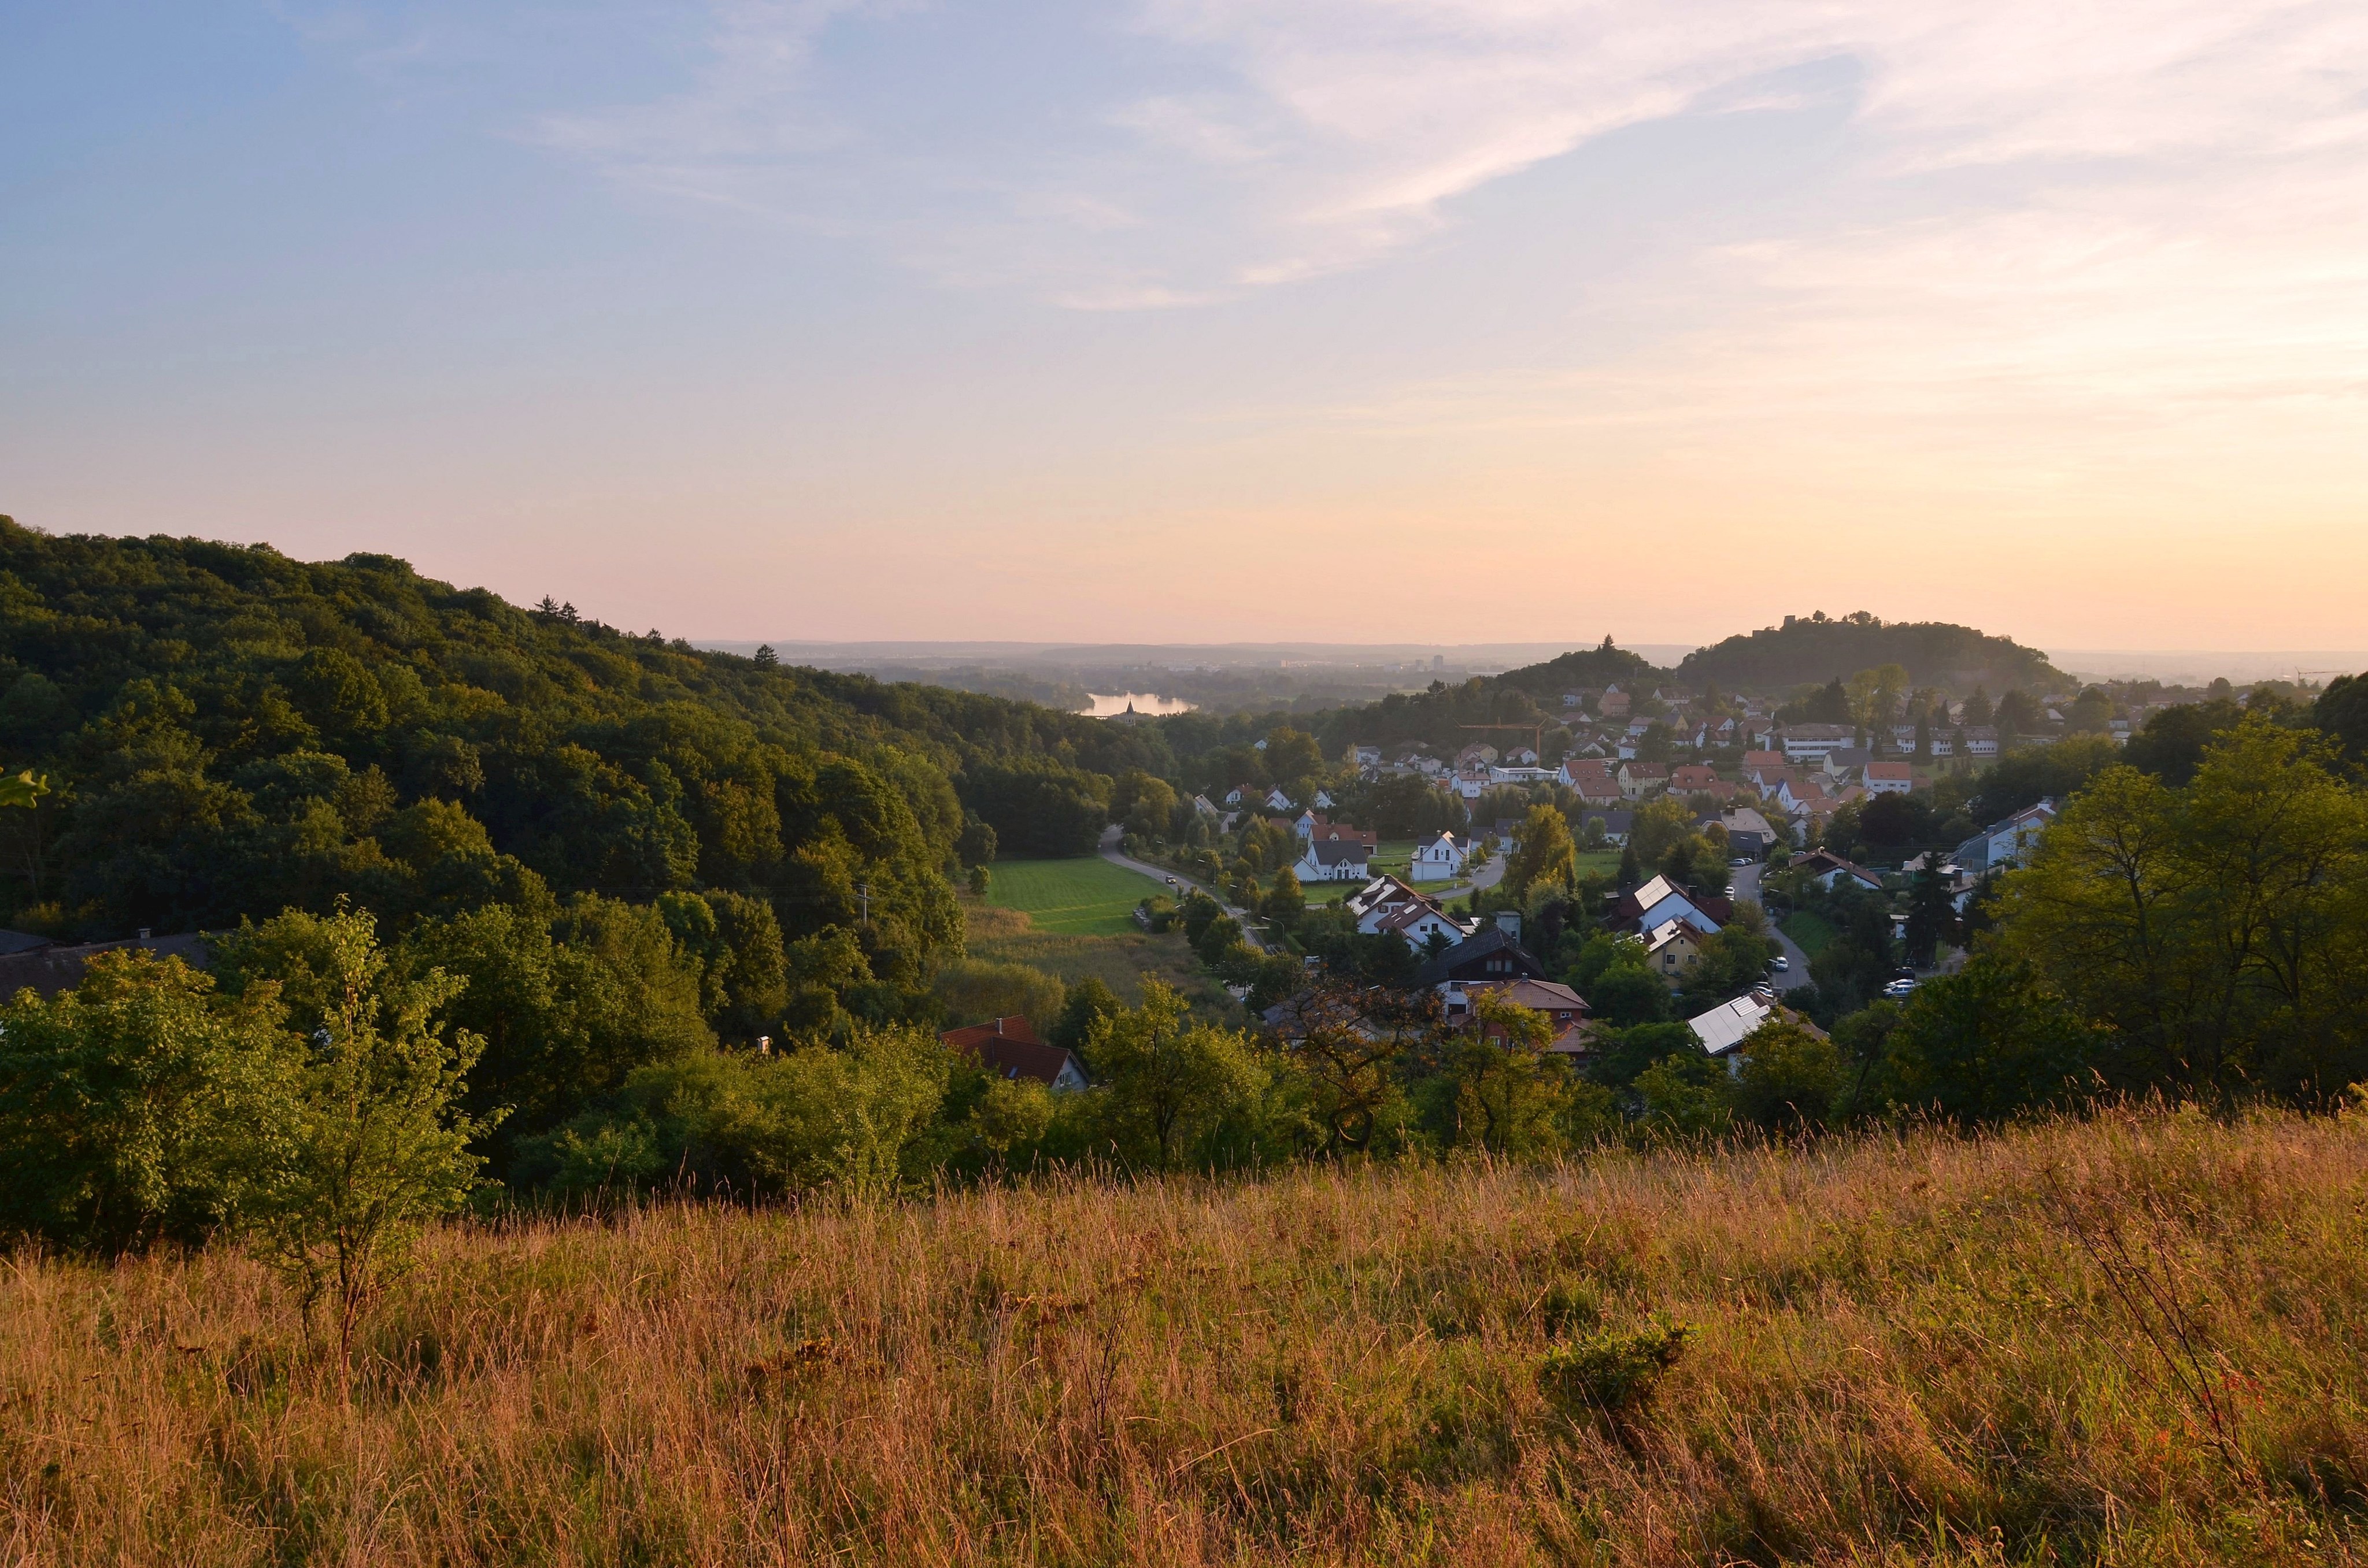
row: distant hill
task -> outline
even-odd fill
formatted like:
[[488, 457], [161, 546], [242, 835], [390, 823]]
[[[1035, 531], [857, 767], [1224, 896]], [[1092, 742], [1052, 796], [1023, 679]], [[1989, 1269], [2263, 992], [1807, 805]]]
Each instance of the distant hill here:
[[1645, 681], [1664, 673], [1640, 654], [1614, 646], [1609, 636], [1596, 648], [1569, 652], [1544, 663], [1507, 671], [1496, 682], [1543, 698], [1573, 689]]
[[1827, 681], [1890, 662], [1906, 667], [1913, 683], [1968, 690], [1980, 684], [1995, 694], [2009, 688], [2067, 688], [2075, 683], [2041, 652], [1969, 627], [1943, 622], [1886, 622], [1863, 611], [1842, 619], [1785, 617], [1782, 625], [1738, 634], [1693, 653], [1680, 663], [1676, 673], [1681, 683], [1696, 687], [1708, 683], [1725, 688], [1775, 688]]

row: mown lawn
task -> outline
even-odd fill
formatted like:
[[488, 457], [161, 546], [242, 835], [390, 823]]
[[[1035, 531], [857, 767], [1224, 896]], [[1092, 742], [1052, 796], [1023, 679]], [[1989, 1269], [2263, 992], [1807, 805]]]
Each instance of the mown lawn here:
[[1136, 932], [1130, 912], [1148, 894], [1168, 891], [1158, 882], [1093, 856], [1075, 858], [998, 861], [990, 868], [989, 904], [1029, 914], [1037, 930], [1054, 934], [1112, 936]]
[[1579, 850], [1575, 853], [1577, 874], [1583, 878], [1590, 876], [1611, 877], [1616, 875], [1622, 859], [1622, 852], [1617, 848], [1603, 850]]
[[1820, 915], [1807, 911], [1798, 911], [1784, 919], [1781, 927], [1809, 957], [1814, 958], [1838, 935], [1835, 927]]

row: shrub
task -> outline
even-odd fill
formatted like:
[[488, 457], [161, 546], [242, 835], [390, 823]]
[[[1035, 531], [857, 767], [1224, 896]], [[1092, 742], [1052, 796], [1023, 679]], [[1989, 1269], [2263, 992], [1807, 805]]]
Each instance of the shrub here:
[[1589, 1415], [1622, 1419], [1640, 1415], [1650, 1406], [1662, 1378], [1676, 1363], [1693, 1330], [1682, 1324], [1657, 1324], [1632, 1332], [1600, 1331], [1554, 1348], [1545, 1354], [1539, 1370], [1540, 1388], [1557, 1410], [1575, 1419]]
[[1585, 1279], [1558, 1279], [1548, 1289], [1540, 1304], [1540, 1313], [1545, 1332], [1551, 1337], [1559, 1339], [1575, 1333], [1588, 1333], [1598, 1329], [1603, 1316], [1600, 1296], [1595, 1287]]

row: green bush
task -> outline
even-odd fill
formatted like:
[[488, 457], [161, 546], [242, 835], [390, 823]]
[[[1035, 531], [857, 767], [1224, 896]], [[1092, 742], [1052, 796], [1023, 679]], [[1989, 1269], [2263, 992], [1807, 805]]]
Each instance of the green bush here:
[[1590, 1416], [1634, 1417], [1648, 1409], [1666, 1373], [1677, 1363], [1693, 1330], [1682, 1324], [1657, 1324], [1632, 1332], [1600, 1331], [1547, 1351], [1540, 1366], [1539, 1387], [1558, 1411], [1575, 1419]]
[[1540, 1313], [1545, 1332], [1552, 1338], [1560, 1339], [1573, 1334], [1592, 1332], [1600, 1326], [1603, 1314], [1600, 1295], [1594, 1286], [1585, 1279], [1561, 1278], [1549, 1287], [1540, 1304]]

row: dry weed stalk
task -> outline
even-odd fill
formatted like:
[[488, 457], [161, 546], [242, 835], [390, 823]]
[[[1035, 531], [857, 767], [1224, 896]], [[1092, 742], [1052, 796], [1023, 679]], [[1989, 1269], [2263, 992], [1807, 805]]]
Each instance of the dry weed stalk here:
[[[864, 1199], [762, 1212], [676, 1204], [607, 1218], [444, 1228], [358, 1344], [350, 1403], [303, 1360], [294, 1305], [257, 1265], [224, 1253], [98, 1268], [20, 1255], [0, 1275], [0, 1563], [1501, 1563], [2358, 1562], [2368, 1485], [2368, 1124], [2276, 1116], [2232, 1126], [2154, 1116], [1961, 1139], [1935, 1130], [1853, 1141], [1528, 1167], [1514, 1164], [1297, 1170], [1256, 1182], [1057, 1180], [907, 1201]], [[1585, 1334], [1635, 1335], [1659, 1315], [1696, 1331], [1618, 1430], [1558, 1415], [1539, 1381], [1550, 1346]], [[2214, 1248], [2208, 1311], [2180, 1260], [2197, 1237]], [[2234, 1366], [2251, 1380], [2240, 1403], [2211, 1380]], [[2166, 1443], [2191, 1418], [2213, 1441]]]

